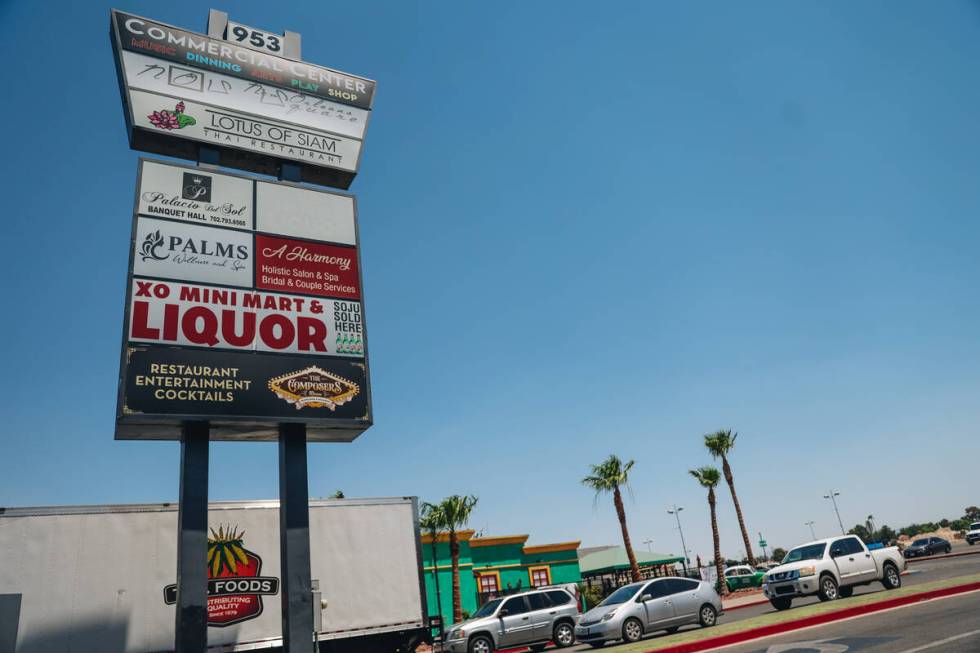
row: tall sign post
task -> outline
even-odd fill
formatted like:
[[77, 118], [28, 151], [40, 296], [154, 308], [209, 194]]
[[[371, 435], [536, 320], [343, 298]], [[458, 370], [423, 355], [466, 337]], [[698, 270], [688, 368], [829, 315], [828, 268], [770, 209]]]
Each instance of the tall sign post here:
[[[140, 158], [133, 215], [116, 421], [116, 439], [180, 440], [181, 454], [177, 565], [175, 647], [177, 653], [204, 652], [209, 628], [230, 625], [218, 597], [208, 597], [209, 581], [220, 566], [208, 564], [207, 477], [210, 440], [279, 442], [281, 593], [283, 649], [288, 652], [312, 652], [316, 642], [309, 538], [307, 442], [350, 442], [373, 424], [355, 197], [304, 183], [347, 189], [357, 172], [375, 90], [374, 81], [301, 61], [299, 33], [276, 34], [230, 21], [226, 13], [210, 10], [207, 36], [113, 9], [109, 22], [130, 147], [196, 161], [196, 167]], [[226, 172], [224, 166], [277, 176], [278, 182]]]

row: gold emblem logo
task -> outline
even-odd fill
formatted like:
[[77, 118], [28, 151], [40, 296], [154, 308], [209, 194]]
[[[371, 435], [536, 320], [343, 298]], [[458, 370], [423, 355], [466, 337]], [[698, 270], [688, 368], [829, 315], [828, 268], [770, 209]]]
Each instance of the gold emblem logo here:
[[304, 407], [317, 408], [325, 407], [332, 411], [349, 401], [358, 394], [360, 390], [358, 385], [340, 376], [313, 366], [274, 378], [268, 382], [268, 387], [280, 398], [295, 406], [297, 410]]

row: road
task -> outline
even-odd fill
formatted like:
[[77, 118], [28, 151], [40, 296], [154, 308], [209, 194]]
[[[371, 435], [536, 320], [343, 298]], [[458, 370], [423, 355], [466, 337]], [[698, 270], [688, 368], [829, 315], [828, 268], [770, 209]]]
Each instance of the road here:
[[[912, 586], [924, 583], [980, 573], [980, 555], [969, 555], [942, 559], [911, 562], [908, 566], [910, 574], [903, 576], [903, 586]], [[719, 624], [730, 623], [777, 611], [767, 603], [761, 605], [742, 608], [728, 612], [719, 619]], [[885, 591], [879, 583], [871, 585], [855, 589], [854, 596]], [[796, 599], [793, 607], [819, 603], [819, 599], [813, 597], [805, 599]], [[594, 650], [587, 645], [578, 645], [571, 651], [589, 651]], [[650, 640], [665, 636], [665, 632], [661, 631], [652, 635]], [[980, 628], [980, 619], [973, 617], [974, 628]], [[846, 607], [847, 600], [843, 598], [840, 602], [841, 607]], [[965, 549], [965, 544], [963, 548], [957, 547], [953, 549], [954, 553]], [[697, 625], [680, 629], [685, 630], [696, 629]], [[792, 616], [792, 610], [785, 612], [788, 618]], [[979, 647], [973, 651], [980, 651]]]
[[727, 653], [975, 653], [980, 650], [980, 591], [969, 594], [936, 600], [796, 632], [723, 649]]

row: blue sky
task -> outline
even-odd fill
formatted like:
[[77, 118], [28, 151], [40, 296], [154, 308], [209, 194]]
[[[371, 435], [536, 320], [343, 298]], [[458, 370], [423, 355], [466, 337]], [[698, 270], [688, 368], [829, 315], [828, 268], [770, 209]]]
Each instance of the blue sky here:
[[[378, 93], [360, 175], [351, 188], [359, 200], [376, 425], [352, 445], [310, 445], [310, 492], [323, 496], [340, 487], [350, 496], [479, 494], [472, 525], [493, 534], [530, 533], [532, 543], [581, 539], [587, 546], [620, 541], [611, 501], [594, 504], [579, 479], [609, 452], [637, 460], [627, 510], [635, 542], [653, 538], [655, 551], [680, 551], [667, 505], [681, 504], [689, 546], [703, 556], [711, 549], [705, 496], [685, 471], [709, 462], [700, 435], [725, 426], [741, 433], [732, 461], [749, 527], [779, 546], [807, 538], [806, 519], [828, 536], [837, 522], [823, 493], [838, 489], [847, 526], [871, 513], [889, 525], [961, 515], [963, 506], [980, 503], [975, 490], [980, 381], [978, 220], [980, 5], [967, 2], [430, 3], [237, 3], [222, 7], [244, 24], [302, 32], [305, 60], [378, 79]], [[0, 22], [15, 27], [0, 44], [4, 67], [5, 186], [1, 404], [0, 506], [167, 501], [177, 497], [179, 444], [113, 441], [113, 419], [136, 154], [128, 149], [107, 33], [109, 4], [52, 2], [2, 4]], [[268, 498], [278, 493], [275, 444], [212, 444], [211, 495], [214, 499]], [[117, 7], [199, 32], [205, 27], [208, 4], [128, 2]], [[719, 491], [723, 551], [736, 556], [742, 551], [727, 490]]]

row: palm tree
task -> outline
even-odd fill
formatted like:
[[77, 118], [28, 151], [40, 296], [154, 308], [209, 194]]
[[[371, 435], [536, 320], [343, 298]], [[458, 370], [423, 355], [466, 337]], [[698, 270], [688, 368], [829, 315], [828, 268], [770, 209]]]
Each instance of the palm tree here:
[[688, 472], [704, 487], [708, 489], [708, 501], [710, 509], [712, 534], [714, 547], [714, 558], [717, 576], [719, 580], [719, 591], [723, 596], [729, 592], [724, 577], [724, 561], [721, 555], [719, 534], [717, 522], [715, 488], [720, 480], [720, 472], [715, 468], [706, 466], [696, 469], [692, 469]]
[[603, 492], [612, 492], [615, 507], [621, 528], [624, 545], [631, 568], [633, 582], [641, 580], [640, 570], [632, 547], [626, 521], [626, 517], [620, 487], [625, 484], [628, 488], [628, 475], [635, 461], [631, 460], [624, 464], [616, 455], [611, 455], [598, 465], [591, 465], [591, 474], [582, 479], [582, 483], [596, 492], [596, 502]]
[[722, 459], [722, 468], [724, 476], [730, 490], [748, 559], [748, 564], [755, 566], [755, 559], [752, 552], [750, 539], [746, 527], [739, 501], [735, 490], [733, 477], [730, 465], [727, 457], [733, 448], [738, 434], [728, 430], [720, 430], [712, 434], [705, 434], [704, 439], [705, 445], [713, 457]]
[[454, 623], [462, 622], [459, 569], [459, 546], [457, 530], [465, 525], [478, 501], [476, 496], [468, 496], [452, 495], [443, 500], [439, 505], [438, 509], [442, 517], [442, 526], [448, 530], [452, 570], [452, 585], [453, 619]]
[[436, 545], [439, 532], [444, 528], [444, 519], [439, 506], [431, 503], [426, 502], [422, 504], [420, 523], [420, 527], [431, 537], [431, 544], [433, 567], [433, 575], [435, 587], [437, 603], [437, 614], [442, 616], [441, 595], [438, 572], [438, 561], [436, 553], [437, 547]]

